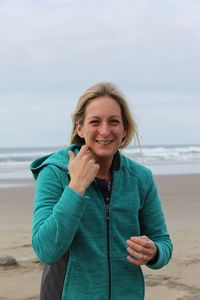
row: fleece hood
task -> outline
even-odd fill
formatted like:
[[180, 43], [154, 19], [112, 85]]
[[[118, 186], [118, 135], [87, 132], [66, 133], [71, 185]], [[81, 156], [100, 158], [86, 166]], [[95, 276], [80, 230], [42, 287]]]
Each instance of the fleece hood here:
[[31, 163], [30, 168], [31, 171], [35, 180], [37, 180], [37, 177], [39, 173], [42, 168], [48, 165], [54, 165], [63, 170], [67, 171], [67, 166], [69, 161], [69, 157], [68, 152], [69, 150], [73, 151], [75, 155], [77, 155], [81, 147], [81, 145], [71, 144], [73, 145], [71, 145], [56, 152], [42, 157], [38, 159], [37, 159]]

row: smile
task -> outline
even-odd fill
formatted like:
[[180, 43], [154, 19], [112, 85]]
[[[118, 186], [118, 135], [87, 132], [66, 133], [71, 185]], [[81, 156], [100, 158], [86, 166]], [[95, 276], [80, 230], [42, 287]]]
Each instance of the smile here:
[[112, 143], [114, 141], [112, 140], [96, 140], [97, 143], [103, 145], [108, 145]]

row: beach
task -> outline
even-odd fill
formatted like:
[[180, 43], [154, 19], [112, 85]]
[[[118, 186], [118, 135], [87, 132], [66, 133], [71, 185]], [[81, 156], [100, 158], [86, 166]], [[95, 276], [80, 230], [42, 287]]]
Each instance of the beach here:
[[[143, 268], [146, 284], [146, 295], [145, 300], [196, 300], [200, 299], [200, 286], [199, 282], [200, 272], [200, 241], [199, 237], [200, 219], [199, 215], [200, 209], [200, 174], [188, 174], [186, 175], [163, 175], [155, 176], [165, 215], [168, 227], [174, 246], [173, 258], [165, 268], [158, 270], [152, 270], [144, 266]], [[0, 179], [0, 235], [1, 239], [0, 248], [0, 257], [7, 255], [14, 257], [17, 261], [17, 265], [7, 266], [0, 266], [0, 300], [34, 300], [39, 299], [40, 279], [41, 278], [42, 266], [36, 258], [31, 246], [31, 237], [32, 209], [34, 194], [34, 182], [30, 179]]]

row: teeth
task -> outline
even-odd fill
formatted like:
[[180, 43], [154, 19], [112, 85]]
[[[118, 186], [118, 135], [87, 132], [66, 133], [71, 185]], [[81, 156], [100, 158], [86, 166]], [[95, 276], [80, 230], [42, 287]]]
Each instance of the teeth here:
[[112, 141], [113, 140], [96, 140], [97, 143], [104, 145], [110, 144]]

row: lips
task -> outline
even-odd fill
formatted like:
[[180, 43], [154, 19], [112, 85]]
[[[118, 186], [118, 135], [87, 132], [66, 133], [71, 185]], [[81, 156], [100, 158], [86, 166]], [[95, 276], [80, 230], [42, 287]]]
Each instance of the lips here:
[[96, 140], [97, 143], [103, 145], [108, 145], [112, 143], [114, 141], [112, 140]]

